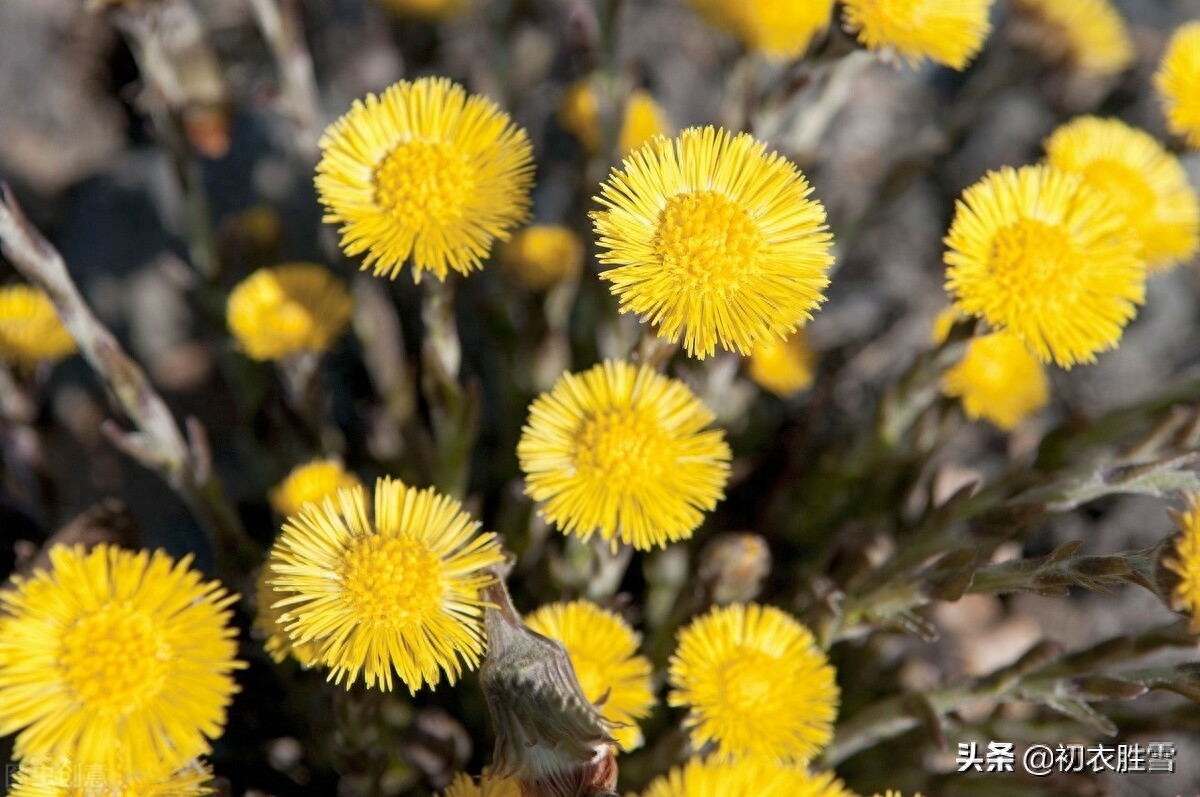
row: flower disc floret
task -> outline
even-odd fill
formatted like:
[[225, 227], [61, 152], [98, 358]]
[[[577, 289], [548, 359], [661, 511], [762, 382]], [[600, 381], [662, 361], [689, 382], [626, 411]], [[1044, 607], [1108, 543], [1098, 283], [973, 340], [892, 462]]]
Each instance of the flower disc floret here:
[[823, 206], [808, 198], [811, 188], [795, 166], [748, 135], [709, 128], [686, 129], [676, 139], [655, 139], [630, 155], [602, 186], [597, 200], [605, 209], [592, 215], [604, 265], [611, 266], [600, 275], [620, 299], [621, 312], [634, 312], [657, 327], [657, 334], [677, 343], [681, 336], [687, 353], [703, 358], [713, 354], [717, 344], [746, 355], [760, 341], [784, 338], [809, 319], [823, 298], [832, 259]]
[[1044, 362], [1052, 360], [1066, 369], [1079, 362], [1093, 362], [1097, 353], [1117, 346], [1125, 325], [1136, 315], [1136, 306], [1144, 301], [1146, 267], [1139, 255], [1139, 245], [1123, 214], [1099, 192], [1083, 184], [1081, 178], [1044, 165], [992, 172], [963, 193], [946, 239], [946, 286], [957, 308], [965, 314], [984, 317], [994, 328], [1011, 332]]
[[811, 633], [787, 613], [774, 607], [751, 604], [734, 604], [712, 610], [680, 631], [677, 649], [670, 660], [668, 704], [690, 708], [685, 723], [695, 749], [714, 742], [721, 757], [758, 756], [785, 761], [807, 762], [830, 741], [840, 695], [833, 668], [816, 645]]
[[847, 0], [844, 4], [846, 23], [857, 32], [858, 41], [872, 50], [892, 49], [914, 66], [924, 57], [960, 71], [979, 53], [990, 30], [989, 13], [994, 0]]
[[209, 749], [208, 741], [221, 735], [231, 695], [238, 690], [231, 673], [244, 665], [235, 659], [237, 631], [229, 626], [233, 597], [216, 582], [202, 582], [200, 572], [190, 569], [190, 556], [176, 563], [160, 551], [132, 553], [104, 543], [87, 553], [82, 546], [51, 548], [51, 569], [18, 582], [16, 589], [0, 592], [0, 616], [5, 631], [0, 641], [0, 734], [17, 733], [16, 756], [70, 760], [116, 773], [143, 773], [177, 769]]
[[502, 551], [493, 533], [477, 534], [478, 526], [457, 502], [430, 489], [419, 490], [385, 477], [376, 483], [373, 518], [368, 516], [367, 494], [362, 487], [338, 490], [337, 498], [306, 506], [287, 520], [271, 554], [272, 586], [283, 598], [274, 605], [286, 615], [283, 623], [293, 646], [317, 643], [321, 662], [331, 668], [329, 679], [350, 686], [362, 675], [367, 685], [391, 690], [394, 672], [412, 693], [424, 685], [437, 686], [443, 674], [453, 684], [464, 669], [476, 667], [484, 650], [480, 590], [494, 579], [486, 569], [502, 560]]
[[370, 94], [328, 128], [320, 142], [322, 157], [317, 167], [316, 188], [326, 211], [324, 221], [341, 224], [342, 248], [351, 256], [365, 254], [362, 268], [395, 278], [410, 257], [416, 282], [427, 269], [442, 281], [450, 269], [465, 275], [481, 267], [496, 240], [507, 240], [512, 229], [527, 219], [533, 170], [532, 149], [528, 136], [495, 103], [480, 95], [468, 95], [462, 87], [444, 78], [424, 78], [396, 83], [378, 96]]
[[313, 263], [289, 263], [275, 267], [257, 270], [232, 290], [227, 301], [227, 318], [230, 331], [248, 356], [257, 360], [275, 360], [304, 351], [323, 352], [346, 329], [353, 311], [353, 300], [346, 288], [328, 269]]
[[1200, 21], [1193, 21], [1181, 26], [1172, 35], [1153, 80], [1163, 104], [1168, 126], [1171, 132], [1184, 137], [1191, 147], [1200, 149]]
[[550, 391], [534, 400], [516, 451], [530, 497], [541, 503], [540, 513], [564, 532], [586, 539], [598, 532], [604, 540], [624, 543], [646, 550], [688, 537], [723, 496], [731, 454], [722, 431], [707, 429], [714, 416], [682, 382], [666, 378], [649, 368], [609, 361], [578, 375], [564, 374]]

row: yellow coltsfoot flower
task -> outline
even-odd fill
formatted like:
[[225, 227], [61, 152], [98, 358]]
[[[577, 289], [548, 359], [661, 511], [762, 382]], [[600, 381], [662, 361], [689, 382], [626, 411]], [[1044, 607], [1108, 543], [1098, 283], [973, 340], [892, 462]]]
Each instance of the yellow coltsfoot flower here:
[[64, 760], [112, 774], [172, 772], [209, 750], [209, 741], [221, 735], [231, 697], [238, 689], [231, 672], [245, 665], [234, 658], [237, 644], [229, 607], [236, 599], [216, 582], [203, 582], [201, 573], [190, 568], [190, 556], [176, 563], [161, 551], [132, 553], [104, 543], [87, 552], [82, 546], [51, 548], [51, 571], [40, 571], [0, 595], [0, 734], [17, 733], [14, 752], [18, 758]]
[[1109, 0], [1016, 0], [1016, 9], [1043, 29], [1039, 44], [1048, 57], [1064, 61], [1069, 66], [1081, 72], [1100, 76], [1120, 73], [1133, 64], [1135, 53], [1125, 22]]
[[56, 311], [48, 296], [40, 289], [27, 285], [8, 285], [0, 288], [0, 359], [8, 360], [22, 367], [28, 367], [42, 360], [59, 360], [77, 351], [76, 344], [59, 319]]
[[828, 27], [832, 16], [833, 0], [804, 0], [800, 2], [785, 2], [781, 0], [688, 0], [689, 5], [710, 25], [729, 33], [739, 40], [746, 49], [761, 53], [773, 59], [792, 59], [804, 54], [814, 36]]
[[321, 662], [331, 668], [329, 679], [350, 687], [361, 675], [368, 686], [391, 690], [394, 672], [412, 693], [423, 686], [436, 686], [444, 675], [453, 684], [465, 667], [476, 668], [485, 648], [480, 590], [495, 579], [484, 569], [501, 561], [503, 554], [493, 533], [477, 534], [478, 526], [457, 502], [430, 489], [418, 490], [388, 477], [376, 481], [373, 514], [368, 514], [367, 493], [362, 487], [339, 490], [335, 499], [307, 505], [286, 521], [271, 553], [272, 587], [283, 597], [275, 606], [286, 615], [284, 627], [293, 646], [318, 643]]
[[454, 779], [443, 793], [441, 797], [522, 797], [520, 788], [516, 781], [510, 778], [490, 776], [486, 774], [477, 780], [467, 775], [460, 773]]
[[636, 721], [647, 716], [654, 702], [650, 679], [652, 670], [649, 660], [636, 653], [640, 638], [620, 616], [586, 600], [577, 600], [569, 603], [553, 603], [540, 608], [526, 618], [526, 624], [534, 631], [559, 642], [565, 647], [585, 697], [599, 706], [603, 718], [615, 724], [611, 733], [623, 750], [629, 751], [641, 746], [644, 739]]
[[1172, 36], [1154, 77], [1154, 83], [1163, 103], [1169, 130], [1173, 133], [1184, 137], [1191, 148], [1200, 148], [1200, 21], [1194, 21], [1181, 26]]
[[595, 533], [616, 546], [618, 541], [644, 551], [689, 537], [721, 498], [728, 478], [731, 453], [722, 431], [707, 428], [715, 417], [683, 383], [663, 376], [648, 367], [636, 368], [628, 363], [608, 361], [581, 374], [564, 374], [549, 392], [540, 395], [532, 405], [516, 451], [526, 482], [526, 493], [541, 505], [539, 512], [565, 534], [574, 534], [585, 540]]
[[669, 679], [672, 689], [667, 700], [671, 706], [686, 706], [689, 710], [685, 723], [695, 749], [714, 742], [721, 758], [750, 756], [801, 763], [807, 762], [830, 742], [840, 696], [833, 668], [817, 646], [811, 632], [779, 608], [754, 604], [731, 604], [698, 618], [680, 632], [678, 646], [670, 661]]
[[213, 776], [207, 766], [200, 763], [193, 763], [173, 771], [165, 770], [150, 773], [131, 774], [108, 769], [101, 765], [76, 765], [66, 759], [46, 759], [34, 757], [23, 759], [12, 777], [9, 797], [201, 797], [215, 793], [209, 784]]
[[1099, 191], [1120, 208], [1139, 238], [1143, 256], [1151, 270], [1162, 270], [1193, 257], [1197, 249], [1200, 226], [1200, 204], [1181, 164], [1150, 135], [1115, 119], [1081, 117], [1057, 129], [1045, 142], [1047, 164], [1064, 171], [1080, 175], [1086, 184]]
[[1200, 633], [1200, 495], [1188, 495], [1186, 511], [1171, 513], [1178, 528], [1172, 553], [1163, 559], [1164, 566], [1179, 578], [1171, 595], [1174, 608], [1190, 615], [1190, 633]]
[[1096, 353], [1117, 347], [1125, 325], [1136, 315], [1136, 306], [1144, 301], [1146, 268], [1139, 254], [1140, 245], [1119, 209], [1097, 190], [1084, 185], [1081, 178], [1045, 165], [993, 171], [963, 193], [946, 239], [946, 287], [959, 311], [986, 319], [995, 330], [1013, 333], [1043, 362], [1053, 361], [1065, 368], [1095, 360]]
[[748, 375], [756, 384], [782, 398], [788, 398], [809, 388], [813, 384], [816, 354], [808, 344], [806, 332], [802, 327], [784, 341], [767, 341], [755, 346], [749, 358]]
[[1010, 431], [1045, 405], [1049, 396], [1049, 385], [1044, 365], [1011, 333], [998, 332], [969, 340], [963, 358], [944, 373], [942, 384], [943, 394], [961, 400], [964, 413], [971, 420], [983, 419], [1006, 431]]
[[707, 127], [684, 130], [676, 139], [656, 139], [630, 155], [602, 186], [597, 200], [605, 209], [593, 214], [602, 263], [610, 267], [601, 274], [621, 301], [620, 311], [637, 313], [655, 327], [658, 335], [676, 343], [682, 335], [686, 352], [702, 359], [713, 354], [717, 345], [747, 355], [757, 343], [784, 338], [804, 323], [824, 298], [832, 239], [825, 227], [825, 208], [808, 198], [811, 188], [795, 166], [750, 136]]
[[558, 225], [533, 225], [517, 231], [501, 251], [501, 262], [506, 274], [525, 289], [532, 291], [545, 291], [564, 281], [577, 277], [582, 269], [584, 251], [582, 243], [571, 229]]
[[320, 502], [335, 495], [339, 489], [358, 486], [360, 482], [356, 475], [347, 471], [338, 459], [316, 459], [292, 469], [284, 480], [270, 492], [269, 499], [273, 508], [280, 516], [287, 517], [297, 514], [303, 505], [310, 502]]
[[641, 797], [739, 797], [743, 795], [757, 797], [854, 797], [832, 773], [811, 774], [802, 767], [782, 765], [769, 759], [750, 757], [729, 761], [693, 759], [651, 782]]
[[643, 89], [632, 91], [626, 102], [624, 116], [618, 136], [618, 149], [622, 157], [627, 156], [632, 151], [640, 147], [655, 137], [667, 135], [671, 129], [671, 123], [665, 112], [649, 92]]
[[289, 263], [275, 267], [259, 269], [233, 288], [227, 300], [227, 320], [230, 331], [246, 355], [257, 360], [277, 360], [296, 353], [325, 351], [346, 329], [353, 311], [353, 300], [343, 283], [324, 267], [310, 263]]
[[961, 72], [982, 48], [990, 29], [989, 14], [994, 0], [845, 0], [845, 21], [856, 33], [858, 41], [871, 50], [893, 50], [914, 67], [925, 57]]
[[363, 267], [394, 279], [411, 256], [415, 281], [427, 270], [443, 281], [450, 269], [465, 275], [481, 267], [496, 240], [507, 240], [511, 231], [528, 217], [533, 170], [532, 149], [528, 136], [494, 102], [480, 95], [468, 95], [462, 87], [442, 77], [398, 82], [379, 95], [369, 94], [327, 129], [320, 142], [322, 153], [314, 183], [326, 211], [324, 221], [341, 224], [341, 246], [349, 256], [364, 254]]

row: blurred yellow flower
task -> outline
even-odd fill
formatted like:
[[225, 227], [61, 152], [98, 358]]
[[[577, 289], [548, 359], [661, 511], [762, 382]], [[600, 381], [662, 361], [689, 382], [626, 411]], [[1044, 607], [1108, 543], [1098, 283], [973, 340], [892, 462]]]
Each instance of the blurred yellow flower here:
[[811, 775], [803, 768], [795, 766], [782, 766], [773, 761], [753, 758], [742, 758], [726, 762], [713, 759], [706, 761], [693, 757], [681, 767], [675, 767], [668, 773], [651, 782], [641, 797], [763, 797], [854, 797], [832, 773]]
[[213, 776], [206, 765], [194, 763], [176, 771], [162, 770], [151, 776], [144, 773], [132, 774], [115, 772], [100, 765], [75, 765], [66, 759], [35, 758], [23, 758], [18, 769], [12, 775], [10, 797], [201, 797], [215, 793], [208, 784]]
[[71, 759], [81, 766], [131, 774], [175, 770], [209, 750], [208, 740], [221, 736], [229, 703], [237, 687], [231, 673], [245, 665], [234, 659], [237, 643], [229, 606], [237, 599], [215, 581], [203, 582], [201, 573], [190, 568], [190, 556], [176, 563], [162, 551], [134, 553], [103, 543], [87, 553], [83, 546], [51, 548], [51, 569], [17, 581], [17, 588], [0, 592], [0, 614], [5, 620], [0, 650], [0, 736], [16, 732], [15, 755], [19, 758]]
[[347, 328], [353, 309], [353, 300], [346, 288], [328, 269], [313, 263], [288, 263], [276, 267], [259, 269], [233, 288], [227, 300], [227, 321], [230, 331], [248, 356], [257, 360], [274, 360], [303, 351], [324, 351]]
[[855, 31], [859, 42], [872, 50], [893, 49], [914, 67], [925, 57], [961, 72], [980, 51], [990, 30], [989, 13], [994, 0], [845, 0], [845, 22]]
[[480, 589], [493, 579], [484, 569], [503, 560], [503, 553], [493, 533], [477, 534], [478, 526], [457, 502], [430, 489], [418, 490], [388, 477], [376, 481], [373, 516], [369, 515], [365, 488], [340, 489], [335, 500], [306, 505], [285, 523], [271, 553], [272, 585], [284, 597], [277, 607], [289, 617], [284, 628], [294, 646], [318, 642], [322, 663], [331, 667], [330, 680], [352, 686], [361, 674], [367, 685], [392, 690], [394, 672], [412, 693], [424, 685], [437, 686], [443, 673], [454, 684], [464, 667], [475, 668], [484, 650]]
[[944, 395], [960, 399], [966, 416], [972, 420], [983, 419], [1006, 431], [1013, 429], [1026, 418], [1041, 409], [1048, 401], [1049, 385], [1044, 366], [1015, 336], [1003, 331], [971, 339], [961, 360], [946, 371], [941, 382]]
[[441, 797], [521, 797], [521, 791], [517, 782], [509, 778], [494, 777], [485, 774], [478, 780], [459, 772]]
[[649, 92], [639, 88], [631, 93], [626, 103], [623, 121], [618, 136], [618, 148], [623, 158], [656, 136], [669, 134], [672, 125], [665, 112]]
[[1047, 164], [1064, 171], [1081, 175], [1085, 183], [1101, 192], [1121, 210], [1139, 238], [1143, 256], [1151, 270], [1162, 270], [1190, 258], [1197, 250], [1200, 221], [1200, 205], [1181, 164], [1151, 136], [1116, 119], [1081, 117], [1057, 129], [1045, 144]]
[[832, 17], [833, 0], [804, 0], [800, 2], [784, 2], [780, 0], [688, 0], [688, 4], [709, 24], [729, 33], [739, 40], [746, 49], [759, 52], [776, 59], [793, 59], [803, 54], [813, 37], [828, 26]]
[[291, 656], [306, 670], [320, 662], [320, 644], [315, 641], [294, 645], [284, 629], [292, 617], [275, 604], [291, 595], [278, 590], [271, 583], [274, 577], [273, 567], [279, 562], [278, 551], [273, 548], [259, 575], [256, 584], [254, 628], [263, 639], [263, 648], [277, 665]]
[[671, 706], [686, 706], [690, 709], [685, 724], [697, 749], [713, 741], [722, 757], [758, 756], [801, 763], [808, 761], [830, 742], [840, 694], [831, 665], [816, 645], [811, 632], [779, 608], [754, 604], [731, 604], [698, 618], [680, 632], [677, 650], [670, 659], [669, 682], [673, 688], [667, 700]]
[[598, 95], [590, 79], [585, 77], [577, 80], [567, 87], [560, 102], [557, 117], [560, 126], [577, 139], [586, 153], [596, 154], [602, 148], [602, 139], [600, 127], [600, 105]]
[[615, 547], [618, 541], [644, 551], [689, 537], [723, 496], [731, 454], [722, 430], [706, 429], [715, 417], [683, 383], [663, 376], [648, 367], [608, 361], [580, 374], [564, 374], [550, 390], [534, 400], [516, 450], [529, 496], [543, 504], [539, 512], [566, 534], [573, 533], [585, 540], [597, 532]]
[[756, 384], [782, 398], [786, 398], [808, 389], [813, 382], [816, 359], [816, 354], [808, 344], [806, 331], [802, 327], [784, 341], [766, 341], [755, 346], [749, 358], [748, 374]]
[[361, 484], [355, 473], [347, 472], [341, 462], [335, 459], [316, 459], [292, 469], [284, 480], [270, 492], [269, 499], [272, 507], [279, 515], [286, 517], [297, 514], [304, 504], [310, 502], [320, 502], [327, 497], [335, 496], [339, 489], [353, 487]]
[[76, 344], [60, 321], [49, 297], [40, 288], [19, 284], [0, 287], [0, 359], [6, 359], [20, 366], [27, 367], [41, 360], [57, 360], [76, 352]]
[[1162, 100], [1170, 131], [1186, 138], [1187, 143], [1194, 148], [1200, 148], [1200, 21], [1194, 21], [1181, 26], [1172, 35], [1154, 78], [1154, 82]]
[[1136, 305], [1144, 302], [1145, 264], [1138, 255], [1139, 244], [1121, 212], [1098, 191], [1082, 184], [1081, 178], [1044, 165], [993, 171], [963, 193], [946, 239], [947, 289], [958, 309], [968, 315], [983, 316], [994, 329], [1013, 333], [1044, 362], [1052, 360], [1064, 368], [1093, 361], [1097, 352], [1115, 348], [1127, 323], [1136, 315]]
[[519, 230], [501, 250], [501, 262], [506, 274], [525, 289], [532, 291], [545, 291], [564, 281], [577, 277], [581, 271], [584, 253], [582, 241], [569, 229], [558, 225], [534, 225]]
[[629, 156], [621, 169], [614, 169], [596, 199], [605, 209], [593, 214], [602, 263], [611, 267], [600, 276], [613, 283], [611, 290], [621, 299], [620, 311], [636, 313], [657, 328], [657, 334], [676, 343], [682, 334], [686, 352], [702, 359], [714, 353], [716, 345], [747, 355], [758, 342], [784, 338], [802, 324], [824, 298], [832, 239], [826, 229], [824, 207], [808, 197], [812, 188], [794, 165], [750, 136], [707, 127], [686, 129], [676, 139], [655, 139]]
[[1124, 21], [1109, 0], [1016, 0], [1016, 9], [1045, 29], [1040, 42], [1050, 57], [1063, 59], [1072, 67], [1082, 72], [1098, 75], [1108, 75], [1122, 72], [1133, 64], [1135, 55], [1133, 45]]
[[327, 129], [320, 142], [322, 154], [314, 184], [326, 209], [325, 222], [341, 223], [341, 246], [350, 257], [366, 253], [362, 267], [395, 278], [411, 255], [414, 281], [427, 269], [442, 281], [450, 268], [465, 275], [481, 267], [496, 240], [507, 240], [510, 231], [528, 217], [533, 173], [532, 147], [527, 135], [495, 103], [481, 95], [468, 95], [462, 87], [443, 77], [398, 82], [379, 95], [369, 94]]
[[446, 20], [462, 12], [467, 6], [467, 0], [378, 0], [385, 9], [402, 18], [413, 18], [424, 21], [437, 22]]
[[652, 667], [648, 659], [636, 653], [641, 637], [619, 616], [585, 599], [566, 603], [555, 603], [543, 606], [526, 618], [526, 624], [534, 631], [562, 643], [568, 654], [585, 697], [598, 705], [604, 718], [616, 724], [611, 733], [623, 750], [630, 751], [641, 746], [644, 739], [636, 720], [648, 716], [654, 703], [651, 681]]
[[1200, 495], [1188, 495], [1186, 511], [1171, 513], [1179, 530], [1174, 540], [1174, 546], [1171, 555], [1164, 557], [1163, 563], [1166, 568], [1177, 575], [1179, 580], [1172, 593], [1173, 607], [1190, 615], [1190, 631], [1195, 634], [1200, 632]]

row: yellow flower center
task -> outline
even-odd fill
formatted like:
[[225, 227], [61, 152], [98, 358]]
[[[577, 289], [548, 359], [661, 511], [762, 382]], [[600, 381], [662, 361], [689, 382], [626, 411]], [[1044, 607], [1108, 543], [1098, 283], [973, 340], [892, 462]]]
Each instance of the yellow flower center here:
[[576, 442], [574, 459], [576, 468], [587, 473], [600, 474], [617, 491], [624, 491], [630, 486], [658, 475], [666, 458], [663, 454], [672, 443], [652, 417], [645, 413], [626, 408], [605, 410], [585, 420]]
[[721, 690], [726, 706], [744, 716], [758, 716], [770, 710], [778, 695], [769, 674], [776, 674], [779, 670], [778, 659], [760, 651], [742, 649], [735, 658], [724, 666], [720, 678]]
[[743, 280], [756, 276], [758, 255], [764, 244], [764, 238], [756, 223], [744, 209], [721, 194], [713, 191], [694, 191], [670, 197], [661, 213], [653, 244], [665, 271], [682, 290], [701, 295], [713, 293], [722, 294], [738, 290]]
[[456, 224], [461, 221], [468, 198], [474, 194], [476, 187], [475, 174], [461, 154], [444, 142], [415, 139], [397, 145], [377, 166], [374, 173], [375, 199], [379, 206], [412, 229], [437, 228]]
[[1114, 202], [1131, 221], [1139, 219], [1147, 213], [1152, 211], [1157, 203], [1156, 196], [1141, 173], [1122, 163], [1109, 160], [1098, 160], [1088, 164], [1084, 172], [1086, 182], [1101, 191]]
[[1062, 228], [1031, 219], [1022, 219], [996, 232], [992, 242], [992, 267], [999, 280], [1003, 282], [1009, 295], [1021, 305], [1031, 299], [1058, 304], [1068, 304], [1074, 301], [1077, 287], [1075, 278], [1079, 270], [1075, 249]]
[[345, 558], [341, 572], [343, 590], [347, 600], [361, 616], [371, 618], [376, 625], [394, 628], [403, 628], [417, 622], [441, 605], [444, 589], [441, 559], [422, 541], [411, 536], [387, 537], [375, 535], [355, 540]]
[[173, 651], [149, 616], [126, 604], [110, 604], [76, 621], [62, 636], [59, 659], [63, 680], [89, 711], [124, 713], [160, 692]]

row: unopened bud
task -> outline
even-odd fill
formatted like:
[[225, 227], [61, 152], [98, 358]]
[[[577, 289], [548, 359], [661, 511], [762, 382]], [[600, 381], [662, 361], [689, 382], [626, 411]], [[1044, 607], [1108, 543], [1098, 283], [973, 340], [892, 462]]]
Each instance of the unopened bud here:
[[699, 575], [713, 603], [721, 605], [737, 602], [751, 602], [759, 594], [763, 580], [770, 571], [771, 563], [770, 552], [761, 536], [750, 533], [728, 533], [719, 535], [705, 546], [700, 558]]

